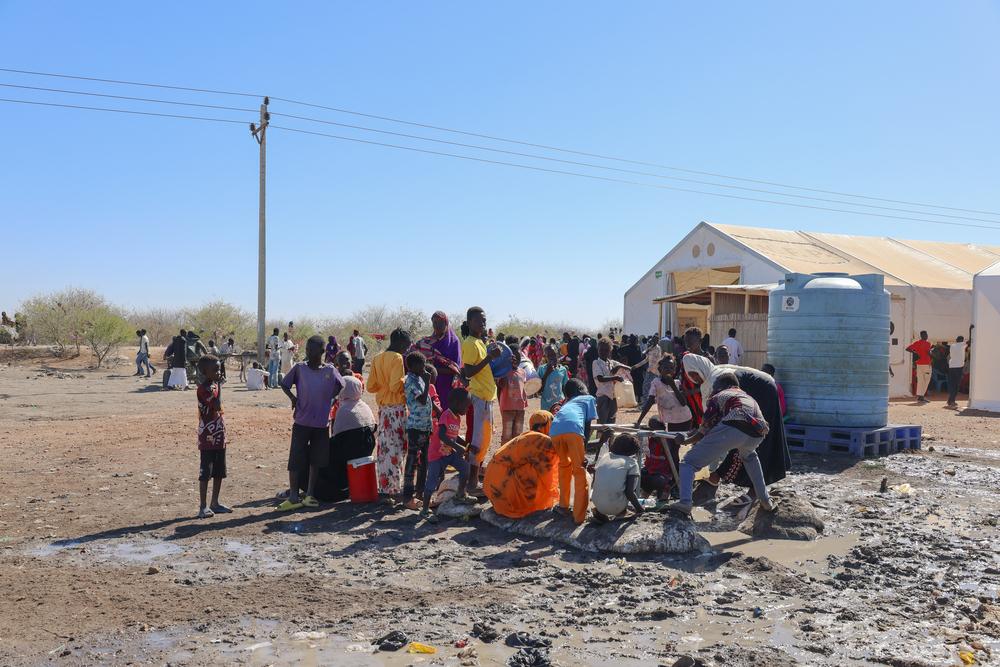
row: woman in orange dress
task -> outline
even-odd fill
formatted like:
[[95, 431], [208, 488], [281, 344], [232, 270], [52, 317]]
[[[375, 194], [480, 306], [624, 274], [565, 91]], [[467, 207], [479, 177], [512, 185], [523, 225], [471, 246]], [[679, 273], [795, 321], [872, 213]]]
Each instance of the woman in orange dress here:
[[484, 483], [484, 491], [498, 514], [511, 518], [521, 518], [537, 511], [549, 509], [559, 501], [558, 469], [559, 460], [548, 433], [553, 419], [552, 413], [540, 410], [532, 414], [529, 422], [530, 430], [508, 442], [497, 451], [487, 468]]

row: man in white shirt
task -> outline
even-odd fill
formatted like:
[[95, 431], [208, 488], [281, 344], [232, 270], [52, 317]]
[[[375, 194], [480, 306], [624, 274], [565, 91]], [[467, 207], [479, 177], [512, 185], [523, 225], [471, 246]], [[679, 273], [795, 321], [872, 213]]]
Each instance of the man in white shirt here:
[[267, 355], [269, 382], [270, 388], [277, 388], [277, 383], [278, 373], [280, 366], [280, 352], [282, 340], [279, 337], [279, 329], [275, 327], [272, 334], [268, 339], [266, 347]]
[[742, 365], [743, 349], [740, 343], [736, 338], [737, 331], [734, 327], [728, 330], [728, 337], [720, 343], [725, 346], [729, 353], [729, 363], [733, 365]]
[[951, 407], [957, 407], [956, 399], [959, 388], [964, 375], [966, 344], [964, 336], [959, 335], [954, 343], [950, 344], [949, 349], [949, 362], [948, 380], [949, 394], [947, 406]]
[[615, 384], [625, 379], [616, 374], [619, 369], [628, 367], [610, 359], [611, 349], [611, 344], [609, 340], [603, 338], [598, 344], [598, 357], [592, 364], [592, 372], [596, 385], [597, 390], [596, 394], [597, 402], [598, 424], [614, 424], [617, 416], [617, 402], [615, 394]]
[[156, 373], [156, 369], [150, 361], [149, 354], [149, 339], [146, 330], [143, 329], [136, 332], [139, 336], [139, 348], [136, 361], [137, 365], [137, 371], [136, 375], [142, 375], [143, 367], [145, 367], [145, 377], [149, 378], [151, 375]]
[[352, 363], [354, 372], [358, 373], [362, 373], [364, 368], [366, 354], [368, 349], [361, 335], [358, 330], [354, 330], [350, 343], [351, 347]]
[[258, 362], [253, 362], [253, 366], [247, 370], [246, 377], [246, 386], [249, 391], [265, 390], [269, 388], [268, 383], [269, 373], [263, 370]]

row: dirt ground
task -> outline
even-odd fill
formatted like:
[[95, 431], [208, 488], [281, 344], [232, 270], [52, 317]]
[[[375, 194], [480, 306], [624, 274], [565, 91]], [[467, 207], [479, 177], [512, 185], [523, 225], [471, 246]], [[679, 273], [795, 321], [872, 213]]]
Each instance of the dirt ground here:
[[[713, 551], [688, 557], [607, 557], [507, 534], [478, 520], [425, 524], [412, 512], [341, 503], [291, 515], [274, 512], [274, 493], [285, 486], [291, 412], [281, 392], [249, 392], [232, 382], [223, 389], [230, 443], [223, 500], [235, 508], [234, 514], [197, 521], [196, 403], [193, 391], [161, 391], [159, 379], [132, 378], [128, 362], [102, 370], [86, 370], [87, 359], [52, 360], [44, 357], [0, 365], [0, 485], [0, 581], [4, 612], [0, 617], [0, 664], [159, 664], [504, 665], [516, 653], [503, 640], [518, 630], [551, 644], [535, 664], [669, 666], [685, 655], [709, 665], [961, 665], [963, 657], [991, 665], [1000, 649], [1000, 562], [997, 517], [1000, 498], [1000, 418], [945, 409], [942, 399], [923, 407], [894, 401], [890, 421], [923, 425], [924, 451], [866, 461], [798, 454], [784, 488], [809, 497], [826, 523], [826, 532], [815, 543], [748, 539], [724, 513], [695, 515]], [[371, 641], [395, 629], [438, 650], [432, 655], [372, 651]], [[476, 623], [500, 633], [495, 643], [470, 636]], [[879, 493], [883, 477], [891, 489]]]

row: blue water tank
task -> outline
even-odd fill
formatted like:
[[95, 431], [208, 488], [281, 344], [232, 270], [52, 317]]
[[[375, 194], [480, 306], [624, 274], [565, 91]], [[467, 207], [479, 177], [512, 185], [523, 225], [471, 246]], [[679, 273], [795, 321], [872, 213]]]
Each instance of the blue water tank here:
[[782, 284], [770, 292], [768, 323], [768, 361], [776, 367], [776, 378], [782, 385], [787, 402], [789, 421], [797, 424], [844, 427], [883, 427], [888, 421], [890, 320], [890, 294], [885, 290], [883, 275], [848, 276], [842, 273], [788, 274]]

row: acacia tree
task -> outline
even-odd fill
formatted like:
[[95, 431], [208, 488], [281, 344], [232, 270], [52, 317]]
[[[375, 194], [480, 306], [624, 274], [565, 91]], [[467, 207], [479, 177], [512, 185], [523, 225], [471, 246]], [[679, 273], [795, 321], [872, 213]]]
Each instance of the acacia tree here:
[[78, 356], [84, 341], [82, 333], [85, 325], [85, 314], [93, 309], [109, 307], [105, 299], [94, 291], [80, 288], [69, 288], [56, 292], [34, 296], [24, 302], [21, 309], [25, 316], [32, 337], [40, 342], [56, 346], [58, 352], [62, 354], [67, 346], [74, 345]]
[[96, 367], [100, 368], [107, 357], [121, 345], [129, 340], [132, 332], [129, 324], [121, 314], [109, 306], [100, 306], [82, 313], [82, 323], [80, 335], [90, 348], [96, 360]]

